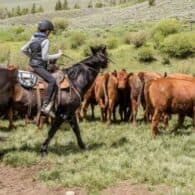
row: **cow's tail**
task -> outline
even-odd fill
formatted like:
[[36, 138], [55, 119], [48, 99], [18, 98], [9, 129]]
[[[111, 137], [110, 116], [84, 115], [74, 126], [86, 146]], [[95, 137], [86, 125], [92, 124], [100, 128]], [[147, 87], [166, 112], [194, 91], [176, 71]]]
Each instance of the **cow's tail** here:
[[152, 117], [153, 113], [153, 109], [150, 96], [150, 88], [152, 81], [153, 80], [148, 81], [145, 87], [144, 91], [144, 95], [146, 103], [145, 117], [148, 122], [150, 119], [149, 115], [150, 116], [151, 115]]
[[138, 108], [141, 104], [141, 99], [143, 94], [144, 86], [144, 73], [142, 72], [141, 71], [138, 75], [141, 83], [140, 88], [140, 89], [137, 99]]
[[108, 105], [108, 93], [106, 92], [108, 92], [107, 88], [108, 84], [109, 74], [106, 74], [105, 76], [105, 80], [103, 84], [103, 89], [105, 102], [104, 103], [104, 107], [105, 109]]

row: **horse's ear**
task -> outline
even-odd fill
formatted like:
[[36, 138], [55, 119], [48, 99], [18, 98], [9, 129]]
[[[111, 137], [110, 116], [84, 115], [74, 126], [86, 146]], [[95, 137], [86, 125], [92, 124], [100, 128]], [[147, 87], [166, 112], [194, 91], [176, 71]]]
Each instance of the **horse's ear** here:
[[105, 55], [106, 51], [107, 48], [105, 44], [102, 48], [102, 53], [104, 53]]
[[91, 51], [94, 56], [96, 53], [96, 49], [92, 46], [90, 46]]

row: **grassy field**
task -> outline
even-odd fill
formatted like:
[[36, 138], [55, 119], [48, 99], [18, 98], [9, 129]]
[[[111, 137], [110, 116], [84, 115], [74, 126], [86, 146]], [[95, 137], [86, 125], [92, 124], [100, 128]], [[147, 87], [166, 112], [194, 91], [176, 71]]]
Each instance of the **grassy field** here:
[[[49, 187], [82, 188], [90, 194], [100, 194], [105, 189], [125, 181], [132, 184], [145, 184], [150, 192], [157, 194], [165, 194], [165, 192], [155, 193], [159, 185], [165, 185], [171, 195], [193, 195], [195, 191], [195, 135], [191, 119], [185, 120], [185, 127], [180, 130], [177, 135], [169, 134], [177, 120], [174, 116], [167, 131], [161, 128], [162, 134], [155, 140], [150, 139], [151, 129], [150, 124], [139, 123], [137, 127], [127, 123], [121, 123], [109, 125], [100, 122], [98, 117], [95, 121], [81, 122], [82, 135], [87, 147], [86, 151], [80, 151], [76, 143], [75, 137], [68, 125], [63, 125], [52, 141], [49, 150], [49, 155], [42, 159], [39, 154], [40, 146], [47, 134], [48, 126], [45, 126], [43, 130], [39, 130], [32, 124], [26, 126], [22, 120], [15, 122], [16, 129], [12, 131], [6, 130], [7, 122], [2, 120], [0, 124], [0, 166], [9, 166], [21, 169], [40, 165], [44, 167], [32, 176], [35, 181], [46, 183]], [[0, 21], [0, 25], [4, 27], [0, 31], [0, 63], [9, 63], [26, 69], [29, 60], [20, 53], [21, 46], [28, 40], [36, 29], [34, 23], [44, 16], [53, 18], [57, 16], [69, 18], [69, 28], [65, 30], [60, 30], [50, 37], [51, 43], [50, 53], [56, 52], [60, 47], [68, 55], [72, 57], [74, 61], [63, 58], [58, 62], [64, 66], [68, 66], [86, 57], [89, 51], [89, 46], [102, 43], [107, 44], [109, 56], [116, 64], [110, 63], [107, 72], [124, 68], [129, 72], [144, 71], [153, 71], [163, 73], [180, 72], [195, 75], [194, 37], [195, 25], [191, 28], [190, 24], [182, 20], [180, 25], [174, 20], [173, 26], [176, 25], [176, 30], [163, 37], [158, 31], [154, 37], [154, 28], [157, 23], [149, 21], [155, 15], [154, 20], [164, 17], [170, 17], [176, 2], [178, 6], [174, 13], [180, 17], [187, 16], [193, 17], [194, 1], [171, 1], [165, 0], [148, 11], [148, 5], [145, 3], [125, 8], [82, 9], [74, 11], [40, 14], [21, 17]], [[181, 43], [181, 47], [171, 47], [171, 52], [177, 54], [184, 51], [185, 57], [172, 56], [162, 51], [164, 40], [173, 41], [175, 35], [179, 36], [176, 46]], [[133, 43], [127, 43], [131, 37], [140, 31], [142, 36], [146, 36], [146, 40], [141, 47], [137, 48]], [[139, 55], [143, 48], [148, 49], [153, 57], [151, 62], [140, 62]], [[20, 2], [8, 0], [10, 7]], [[160, 46], [156, 46], [155, 38], [160, 41]], [[99, 117], [99, 111], [96, 107], [96, 115]], [[144, 18], [148, 20], [144, 22], [138, 22]], [[7, 23], [12, 27], [4, 28]], [[141, 110], [138, 119], [142, 118]], [[165, 28], [169, 32], [169, 24]], [[23, 25], [29, 21], [29, 26]], [[19, 1], [25, 5], [26, 1]], [[170, 63], [163, 63], [166, 59]], [[191, 6], [190, 12], [186, 11]], [[136, 17], [135, 11], [140, 16]], [[163, 15], [162, 10], [166, 10]], [[0, 191], [2, 186], [0, 181]]]
[[[136, 128], [129, 124], [115, 124], [108, 126], [97, 121], [81, 123], [82, 135], [87, 146], [87, 150], [83, 152], [78, 149], [75, 138], [72, 132], [68, 130], [69, 126], [63, 126], [54, 138], [49, 148], [49, 155], [43, 159], [39, 157], [39, 149], [41, 144], [47, 133], [47, 127], [40, 131], [35, 126], [30, 125], [25, 129], [23, 121], [18, 121], [16, 130], [9, 132], [5, 130], [0, 132], [0, 137], [6, 138], [6, 142], [0, 145], [0, 150], [5, 154], [1, 160], [3, 164], [15, 167], [23, 167], [35, 165], [41, 163], [46, 165], [44, 169], [37, 174], [33, 179], [46, 182], [50, 186], [78, 187], [83, 188], [90, 194], [99, 194], [103, 189], [122, 181], [127, 180], [132, 183], [142, 184], [143, 183], [147, 185], [149, 191], [153, 191], [158, 184], [165, 184], [170, 190], [170, 194], [193, 194], [195, 190], [195, 154], [194, 149], [195, 139], [195, 135], [192, 128], [183, 129], [176, 135], [171, 135], [168, 131], [164, 131], [156, 140], [152, 140], [150, 136], [150, 125], [140, 124]], [[190, 119], [184, 124], [187, 126], [192, 123]], [[175, 122], [172, 121], [171, 128]], [[6, 123], [1, 124], [3, 127]]]

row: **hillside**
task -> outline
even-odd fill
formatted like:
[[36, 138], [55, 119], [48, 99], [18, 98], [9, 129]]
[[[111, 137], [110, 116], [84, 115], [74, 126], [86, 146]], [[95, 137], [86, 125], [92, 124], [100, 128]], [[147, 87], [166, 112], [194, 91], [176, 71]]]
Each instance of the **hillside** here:
[[[18, 5], [22, 7], [26, 7], [30, 8], [34, 2], [37, 5], [42, 5], [44, 8], [44, 10], [49, 11], [53, 11], [56, 3], [58, 1], [56, 0], [0, 0], [0, 5], [1, 5], [5, 7], [11, 8], [13, 7], [17, 7]], [[77, 2], [79, 2], [80, 6], [83, 7], [87, 5], [89, 1], [90, 0], [68, 0], [69, 5], [72, 6]], [[45, 6], [46, 5], [48, 6]]]
[[120, 7], [108, 7], [99, 9], [95, 8], [91, 9], [85, 8], [78, 10], [61, 11], [55, 12], [51, 12], [40, 14], [23, 16], [2, 20], [0, 21], [0, 25], [17, 24], [34, 24], [39, 20], [43, 18], [52, 18], [57, 16], [69, 18], [70, 22], [70, 28], [91, 28], [107, 26], [112, 26], [122, 24], [130, 24], [142, 22], [153, 21], [159, 20], [165, 18], [172, 17], [176, 17], [180, 19], [189, 20], [195, 20], [195, 0], [157, 0], [155, 6], [149, 7], [147, 2], [142, 3], [127, 7], [122, 8]]

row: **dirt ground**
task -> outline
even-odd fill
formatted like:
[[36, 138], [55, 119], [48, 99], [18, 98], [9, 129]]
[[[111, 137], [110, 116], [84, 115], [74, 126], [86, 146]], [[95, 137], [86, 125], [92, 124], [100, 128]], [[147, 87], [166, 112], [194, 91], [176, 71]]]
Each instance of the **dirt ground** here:
[[[66, 195], [67, 190], [68, 191], [74, 191], [76, 195], [84, 195], [86, 194], [84, 190], [80, 189], [63, 189], [65, 188], [49, 189], [47, 186], [40, 182], [35, 181], [33, 178], [38, 172], [42, 170], [44, 165], [37, 165], [32, 167], [26, 168], [12, 168], [7, 166], [1, 165], [0, 166], [0, 195], [40, 195], [38, 194], [45, 195]], [[166, 194], [169, 192], [169, 188], [165, 186], [158, 186], [153, 189], [150, 191], [143, 185], [138, 185], [136, 184], [134, 185], [129, 182], [123, 182], [113, 187], [109, 187], [109, 188], [102, 191], [102, 195], [149, 195]]]

